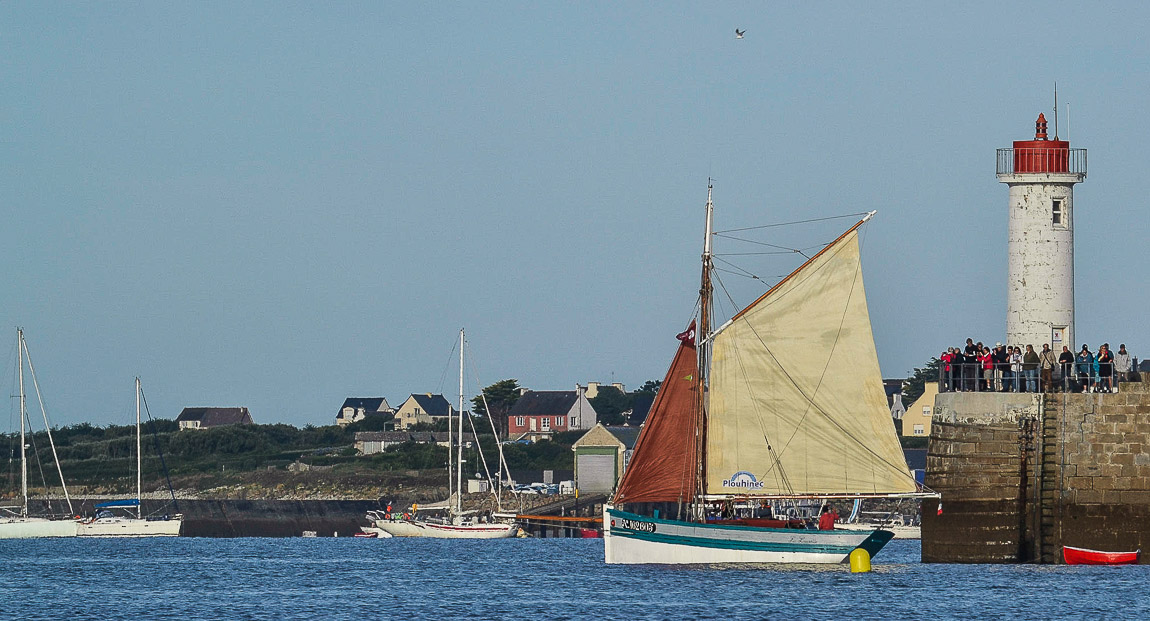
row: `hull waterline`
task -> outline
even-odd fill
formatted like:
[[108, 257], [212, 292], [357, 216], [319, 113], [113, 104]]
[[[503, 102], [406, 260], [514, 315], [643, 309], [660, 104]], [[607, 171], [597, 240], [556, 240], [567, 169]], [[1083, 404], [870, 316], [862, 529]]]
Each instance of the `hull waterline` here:
[[28, 517], [24, 518], [18, 517], [0, 518], [0, 539], [48, 538], [67, 537], [75, 537], [78, 533], [78, 522], [73, 519], [55, 519]]
[[466, 524], [462, 525], [440, 524], [415, 520], [377, 520], [373, 525], [390, 536], [399, 537], [418, 537], [452, 539], [496, 539], [513, 537], [518, 532], [518, 527], [513, 524]]
[[894, 535], [888, 531], [878, 529], [868, 532], [837, 530], [826, 531], [713, 525], [660, 519], [637, 515], [607, 507], [604, 511], [604, 537], [605, 561], [610, 564], [711, 564], [734, 563], [801, 563], [832, 564], [845, 563], [854, 549], [863, 548], [873, 557]]
[[1140, 550], [1129, 552], [1111, 552], [1063, 546], [1064, 562], [1071, 565], [1118, 565], [1135, 564], [1139, 561]]
[[92, 522], [78, 522], [78, 536], [85, 537], [172, 537], [179, 536], [182, 523], [182, 518], [174, 518], [166, 520], [150, 520], [131, 518], [111, 517], [113, 518], [98, 518]]

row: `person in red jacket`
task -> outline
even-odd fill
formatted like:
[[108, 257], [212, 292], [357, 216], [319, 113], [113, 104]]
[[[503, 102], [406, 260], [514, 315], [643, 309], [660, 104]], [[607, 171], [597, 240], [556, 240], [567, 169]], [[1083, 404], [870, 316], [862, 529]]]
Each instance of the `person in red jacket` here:
[[838, 512], [825, 505], [820, 516], [818, 526], [819, 530], [834, 530], [834, 525], [838, 518]]
[[983, 377], [980, 387], [982, 391], [990, 391], [994, 390], [994, 362], [992, 352], [989, 347], [984, 347], [982, 352], [978, 357], [981, 366]]
[[942, 354], [941, 353], [940, 360], [942, 361], [944, 374], [941, 391], [945, 392], [953, 390], [953, 375], [951, 363], [954, 357], [953, 354], [953, 348], [948, 348], [948, 350]]

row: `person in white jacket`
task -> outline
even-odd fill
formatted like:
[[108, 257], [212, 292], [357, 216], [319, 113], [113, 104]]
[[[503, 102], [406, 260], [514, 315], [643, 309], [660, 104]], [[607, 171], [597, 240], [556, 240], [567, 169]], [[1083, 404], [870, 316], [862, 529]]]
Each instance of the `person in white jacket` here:
[[1131, 357], [1124, 344], [1121, 344], [1119, 350], [1115, 355], [1115, 370], [1117, 373], [1118, 381], [1126, 382], [1130, 381], [1130, 377], [1132, 369]]

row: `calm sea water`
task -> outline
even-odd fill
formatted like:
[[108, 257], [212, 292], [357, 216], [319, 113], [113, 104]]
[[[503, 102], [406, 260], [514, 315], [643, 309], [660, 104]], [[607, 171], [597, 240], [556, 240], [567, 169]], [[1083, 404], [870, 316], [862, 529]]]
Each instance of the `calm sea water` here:
[[847, 566], [729, 567], [606, 566], [602, 561], [602, 540], [552, 539], [473, 542], [405, 539], [316, 539], [219, 539], [0, 541], [0, 613], [7, 619], [378, 619], [561, 619], [608, 618], [651, 619], [882, 618], [1150, 618], [1150, 566], [1114, 567], [920, 565], [918, 541], [893, 541], [876, 559], [873, 573], [851, 574]]

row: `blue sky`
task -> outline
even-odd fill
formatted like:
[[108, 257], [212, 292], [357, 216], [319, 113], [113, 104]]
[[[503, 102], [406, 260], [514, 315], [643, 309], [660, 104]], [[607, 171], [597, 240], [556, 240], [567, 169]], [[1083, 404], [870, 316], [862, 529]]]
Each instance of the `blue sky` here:
[[[1076, 189], [1077, 334], [1087, 342], [1125, 342], [1136, 356], [1146, 355], [1150, 341], [1137, 317], [1150, 299], [1137, 273], [1148, 228], [1141, 182], [1150, 161], [1145, 121], [1150, 45], [1143, 32], [1150, 9], [1139, 3], [864, 3], [724, 4], [462, 3], [6, 3], [0, 4], [0, 262], [0, 327], [24, 326], [54, 424], [128, 422], [133, 376], [141, 375], [154, 415], [174, 417], [183, 406], [245, 405], [258, 422], [328, 423], [345, 396], [386, 396], [395, 404], [412, 392], [456, 392], [450, 353], [459, 328], [466, 325], [474, 357], [468, 391], [509, 376], [538, 389], [562, 389], [594, 379], [636, 385], [663, 375], [694, 304], [707, 177], [714, 177], [717, 227], [721, 230], [879, 209], [863, 245], [868, 297], [883, 373], [897, 377], [966, 337], [998, 341], [1005, 330], [1006, 189], [994, 179], [995, 149], [1031, 136], [1038, 112], [1051, 114], [1053, 81], [1071, 108], [1071, 146], [1089, 148], [1090, 178]], [[771, 230], [759, 240], [797, 248], [831, 240], [850, 220]], [[797, 266], [792, 256], [739, 257], [739, 264], [768, 280]], [[752, 300], [763, 284], [723, 275], [735, 299]], [[747, 250], [721, 240], [718, 252]]]

